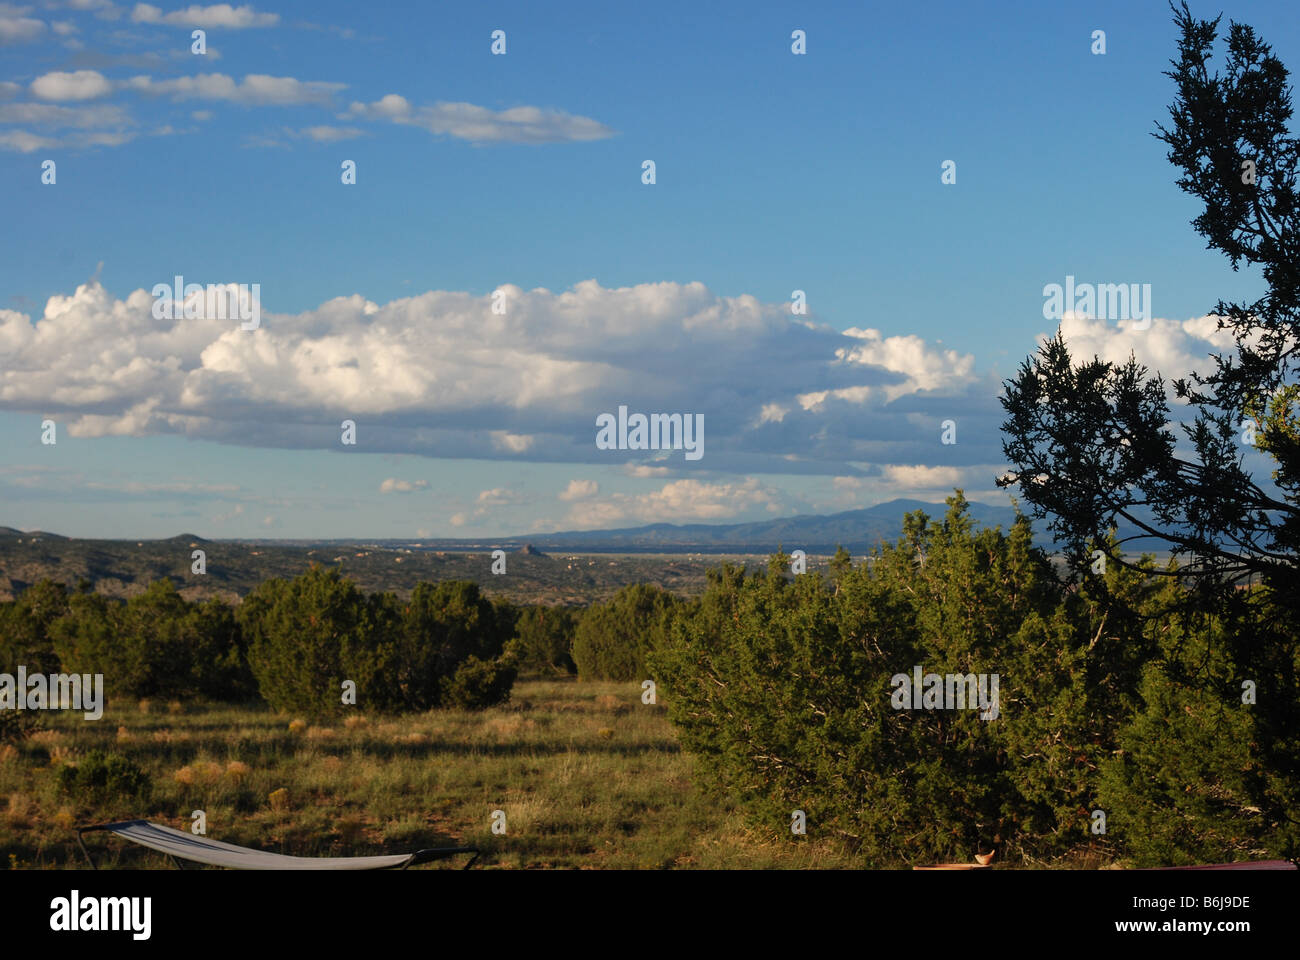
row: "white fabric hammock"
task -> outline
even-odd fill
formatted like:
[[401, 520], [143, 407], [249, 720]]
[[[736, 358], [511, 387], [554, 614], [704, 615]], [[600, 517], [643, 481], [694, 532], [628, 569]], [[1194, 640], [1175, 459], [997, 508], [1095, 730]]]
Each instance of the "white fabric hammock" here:
[[167, 855], [219, 867], [259, 870], [368, 870], [398, 868], [462, 853], [478, 853], [474, 848], [450, 848], [419, 851], [415, 853], [361, 857], [300, 857], [259, 851], [191, 834], [143, 820], [133, 820], [81, 828], [78, 832], [79, 843], [82, 833], [97, 830], [106, 831]]

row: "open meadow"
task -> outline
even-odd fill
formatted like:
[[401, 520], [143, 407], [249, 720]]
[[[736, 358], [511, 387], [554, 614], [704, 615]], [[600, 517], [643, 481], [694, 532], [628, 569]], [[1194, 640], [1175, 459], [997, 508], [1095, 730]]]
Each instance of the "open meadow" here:
[[[680, 751], [662, 705], [642, 705], [638, 684], [535, 679], [517, 682], [510, 703], [480, 711], [441, 710], [395, 718], [356, 716], [334, 726], [315, 726], [265, 707], [187, 706], [162, 702], [110, 702], [97, 723], [64, 714], [51, 714], [42, 730], [17, 745], [0, 746], [0, 865], [21, 868], [86, 868], [73, 827], [99, 821], [142, 817], [188, 831], [194, 810], [205, 811], [208, 837], [264, 850], [307, 856], [359, 856], [460, 844], [484, 849], [476, 868], [842, 868], [863, 866], [841, 842], [747, 829], [738, 810], [710, 802], [692, 784], [691, 758]], [[59, 768], [98, 748], [132, 759], [152, 779], [149, 799], [83, 800], [60, 789]], [[92, 833], [85, 838], [100, 868], [172, 868], [165, 855]], [[490, 832], [495, 809], [506, 812], [506, 835]], [[427, 868], [457, 868], [462, 857]]]

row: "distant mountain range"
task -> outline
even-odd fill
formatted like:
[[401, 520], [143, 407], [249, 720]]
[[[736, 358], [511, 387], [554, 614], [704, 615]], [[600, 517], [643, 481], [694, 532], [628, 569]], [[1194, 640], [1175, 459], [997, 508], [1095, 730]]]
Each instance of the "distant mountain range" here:
[[[515, 602], [578, 605], [604, 599], [630, 583], [651, 583], [683, 596], [695, 596], [705, 588], [708, 571], [723, 558], [760, 568], [777, 548], [805, 550], [812, 571], [841, 544], [859, 561], [869, 550], [898, 539], [906, 513], [921, 509], [932, 521], [944, 517], [947, 505], [900, 498], [877, 506], [829, 515], [807, 515], [757, 522], [725, 524], [654, 524], [623, 529], [575, 531], [483, 539], [210, 540], [188, 533], [157, 540], [112, 540], [73, 538], [47, 532], [0, 527], [0, 600], [10, 599], [41, 579], [50, 578], [71, 586], [88, 581], [99, 594], [130, 597], [158, 578], [169, 577], [187, 599], [221, 598], [231, 603], [270, 577], [294, 578], [316, 563], [337, 567], [366, 591], [391, 590], [405, 597], [418, 583], [471, 579], [489, 593]], [[1009, 528], [1016, 516], [1013, 508], [970, 503], [969, 515], [978, 526]], [[494, 576], [492, 550], [508, 552], [510, 577]], [[193, 550], [201, 547], [206, 555], [206, 573], [197, 576], [191, 568]], [[1038, 543], [1052, 547], [1038, 524]]]
[[[781, 547], [788, 551], [798, 548], [810, 553], [833, 553], [839, 544], [854, 553], [861, 553], [886, 541], [895, 541], [901, 534], [904, 514], [922, 509], [933, 519], [946, 513], [946, 505], [898, 498], [876, 506], [828, 515], [802, 515], [772, 520], [725, 524], [681, 524], [659, 523], [627, 528], [534, 534], [495, 541], [496, 546], [528, 544], [544, 551], [629, 552], [769, 553]], [[1016, 515], [1012, 508], [970, 503], [970, 515], [979, 525], [1009, 527]], [[419, 542], [437, 549], [484, 548], [488, 541], [445, 540]]]
[[[642, 553], [767, 554], [783, 547], [787, 552], [799, 548], [810, 554], [831, 554], [840, 544], [853, 554], [861, 554], [886, 542], [894, 542], [901, 534], [904, 515], [922, 509], [932, 520], [944, 517], [947, 505], [911, 499], [895, 499], [875, 506], [827, 515], [808, 514], [771, 520], [724, 524], [682, 524], [660, 523], [617, 529], [568, 531], [487, 538], [426, 538], [236, 539], [228, 542], [297, 547], [333, 544], [362, 544], [389, 549], [475, 552], [496, 549], [517, 550], [528, 546], [541, 551], [577, 553]], [[980, 526], [1010, 528], [1016, 516], [1014, 508], [969, 502], [968, 514]], [[54, 534], [0, 527], [0, 537], [10, 536], [66, 539]], [[1035, 522], [1035, 540], [1039, 545], [1051, 549], [1044, 522]], [[168, 540], [179, 542], [202, 541], [197, 535], [181, 534]], [[1142, 550], [1137, 542], [1128, 549]]]
[[[901, 535], [904, 514], [921, 509], [932, 519], [943, 517], [947, 509], [946, 504], [899, 498], [877, 506], [827, 515], [808, 514], [772, 520], [725, 524], [684, 524], [658, 523], [626, 528], [539, 533], [491, 538], [382, 539], [337, 541], [419, 550], [466, 551], [531, 548], [548, 552], [633, 554], [637, 553], [768, 554], [782, 546], [787, 552], [799, 548], [810, 554], [832, 554], [839, 545], [858, 555], [886, 541], [893, 542]], [[971, 502], [968, 513], [978, 525], [1010, 527], [1016, 515], [1011, 507], [997, 507]], [[247, 542], [305, 545], [316, 541], [256, 540]]]

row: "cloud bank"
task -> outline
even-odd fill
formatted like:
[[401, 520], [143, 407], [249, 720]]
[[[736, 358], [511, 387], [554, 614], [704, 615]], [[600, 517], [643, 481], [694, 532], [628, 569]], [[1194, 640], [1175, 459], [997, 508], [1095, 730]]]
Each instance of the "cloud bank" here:
[[[263, 289], [261, 328], [244, 332], [237, 321], [216, 318], [154, 319], [150, 291], [141, 288], [120, 300], [94, 281], [48, 301], [40, 318], [0, 309], [0, 408], [58, 418], [72, 437], [173, 434], [253, 447], [339, 449], [341, 421], [356, 421], [359, 452], [624, 466], [634, 476], [664, 476], [686, 470], [681, 451], [598, 450], [595, 417], [625, 404], [631, 412], [702, 414], [706, 422], [705, 456], [694, 468], [745, 474], [802, 473], [941, 486], [959, 478], [961, 467], [1000, 462], [1000, 383], [975, 371], [972, 358], [912, 336], [890, 336], [865, 326], [842, 332], [790, 315], [789, 305], [715, 294], [701, 283], [649, 283], [612, 290], [591, 279], [562, 292], [501, 286], [506, 312], [493, 312], [494, 296], [435, 290], [380, 305], [358, 295], [336, 298], [299, 314], [273, 313], [274, 292]], [[1130, 349], [1170, 377], [1191, 368], [1223, 339], [1206, 318], [1180, 323], [1160, 319], [1142, 333], [1091, 320], [1067, 319], [1063, 327], [1077, 353], [1123, 360]], [[761, 503], [762, 490], [721, 489], [718, 497]], [[956, 445], [940, 444], [944, 420], [956, 422]], [[580, 483], [565, 493], [575, 502], [595, 492]], [[385, 492], [404, 491], [396, 479]]]

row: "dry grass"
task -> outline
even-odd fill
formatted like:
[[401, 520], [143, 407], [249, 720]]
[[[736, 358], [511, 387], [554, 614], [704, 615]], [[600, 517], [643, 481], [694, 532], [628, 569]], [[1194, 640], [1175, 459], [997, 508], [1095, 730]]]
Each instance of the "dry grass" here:
[[[209, 837], [252, 847], [305, 856], [373, 854], [447, 845], [479, 845], [485, 867], [674, 868], [860, 867], [864, 865], [833, 839], [790, 837], [787, 821], [755, 829], [727, 805], [707, 799], [692, 783], [692, 760], [680, 751], [662, 705], [643, 705], [637, 684], [532, 680], [517, 683], [511, 703], [482, 712], [446, 711], [373, 720], [353, 715], [338, 728], [316, 727], [266, 709], [186, 704], [184, 711], [153, 711], [136, 703], [109, 705], [98, 723], [58, 715], [47, 729], [5, 753], [0, 772], [0, 864], [16, 859], [37, 868], [84, 866], [72, 826], [140, 816], [188, 830], [190, 811], [206, 811]], [[115, 800], [91, 808], [59, 792], [58, 767], [95, 748], [124, 754], [153, 775], [150, 801]], [[120, 841], [97, 840], [101, 867], [165, 868], [163, 856]], [[491, 832], [494, 810], [505, 812], [506, 834]]]

